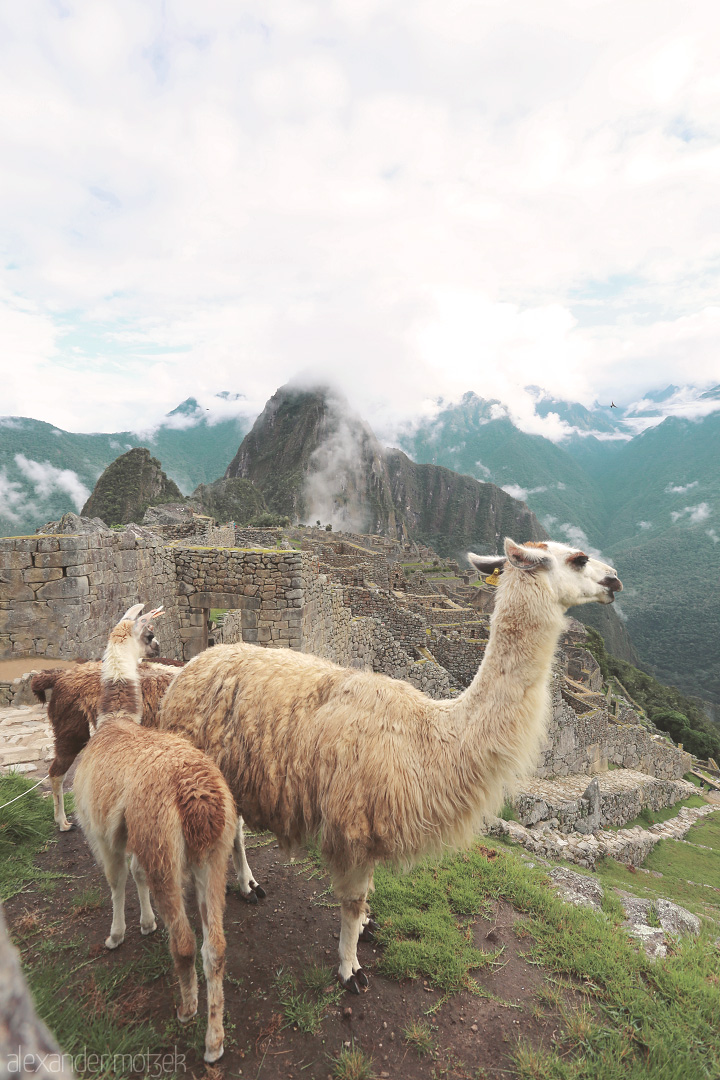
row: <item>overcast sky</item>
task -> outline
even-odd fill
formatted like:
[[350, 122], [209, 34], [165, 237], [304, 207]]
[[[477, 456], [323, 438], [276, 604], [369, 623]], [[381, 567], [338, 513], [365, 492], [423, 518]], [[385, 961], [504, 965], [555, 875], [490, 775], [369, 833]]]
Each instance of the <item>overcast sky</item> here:
[[582, 403], [628, 403], [653, 386], [720, 383], [720, 66], [720, 6], [707, 0], [491, 0], [113, 0], [23, 0], [0, 9], [0, 242], [3, 251], [0, 296], [1, 413], [32, 416], [74, 431], [143, 428], [191, 394], [205, 401], [222, 389], [246, 395], [251, 413], [281, 384], [303, 370], [332, 378], [379, 429], [469, 389], [529, 408], [519, 388], [531, 383]]

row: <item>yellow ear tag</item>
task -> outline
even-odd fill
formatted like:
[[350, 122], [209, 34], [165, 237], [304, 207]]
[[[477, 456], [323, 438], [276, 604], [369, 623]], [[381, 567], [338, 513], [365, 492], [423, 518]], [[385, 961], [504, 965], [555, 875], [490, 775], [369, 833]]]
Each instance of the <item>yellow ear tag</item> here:
[[498, 586], [500, 571], [499, 567], [496, 567], [492, 574], [484, 579], [486, 583], [492, 586]]

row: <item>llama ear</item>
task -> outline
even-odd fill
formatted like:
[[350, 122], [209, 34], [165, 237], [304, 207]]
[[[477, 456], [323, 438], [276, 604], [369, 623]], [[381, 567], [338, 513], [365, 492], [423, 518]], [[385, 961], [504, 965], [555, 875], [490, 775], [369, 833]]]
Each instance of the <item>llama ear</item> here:
[[546, 545], [518, 545], [509, 537], [505, 539], [504, 546], [507, 557], [511, 565], [519, 569], [529, 571], [550, 569], [551, 560], [547, 552]]
[[490, 574], [496, 570], [501, 572], [505, 565], [507, 560], [504, 556], [482, 556], [471, 552], [467, 552], [467, 558], [471, 565], [482, 574]]
[[149, 625], [157, 618], [164, 614], [164, 607], [162, 605], [158, 608], [150, 611], [143, 615], [139, 616], [136, 621], [141, 628]]
[[138, 603], [129, 608], [120, 621], [130, 620], [131, 621], [135, 621], [142, 611], [145, 606], [145, 603]]

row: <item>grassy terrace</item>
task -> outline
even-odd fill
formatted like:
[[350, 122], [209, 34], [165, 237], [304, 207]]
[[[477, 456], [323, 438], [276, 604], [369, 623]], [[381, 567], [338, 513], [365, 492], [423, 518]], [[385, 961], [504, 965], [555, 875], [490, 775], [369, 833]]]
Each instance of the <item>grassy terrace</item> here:
[[[410, 1015], [400, 1036], [409, 1053], [406, 1076], [413, 1076], [411, 1061], [437, 1060], [433, 1077], [519, 1077], [525, 1080], [616, 1080], [624, 1078], [667, 1080], [705, 1080], [720, 1075], [720, 955], [715, 943], [720, 933], [720, 815], [712, 815], [691, 829], [687, 843], [661, 842], [646, 861], [650, 873], [634, 872], [607, 859], [599, 871], [607, 895], [602, 914], [569, 906], [554, 896], [543, 868], [531, 865], [516, 848], [480, 840], [471, 850], [417, 866], [409, 875], [378, 867], [373, 908], [381, 927], [371, 994], [380, 992], [382, 981], [422, 980], [435, 996], [418, 1015]], [[71, 912], [110, 911], [105, 888], [89, 887], [85, 877], [38, 870], [35, 857], [55, 841], [51, 801], [33, 793], [0, 812], [0, 887], [4, 899], [19, 897], [36, 907], [13, 920], [13, 931], [39, 1011], [68, 1052], [88, 1043], [116, 1053], [140, 1044], [159, 1051], [172, 1042], [202, 1047], [204, 1021], [180, 1030], [174, 1020], [159, 1020], [151, 1007], [159, 980], [170, 980], [167, 948], [160, 936], [136, 942], [110, 963], [89, 949], [71, 915], [63, 918], [52, 907], [58, 888], [73, 894]], [[492, 919], [502, 901], [520, 913], [514, 926], [526, 960], [543, 978], [533, 1008], [538, 1018], [550, 1010], [559, 1017], [552, 1039], [542, 1045], [520, 1033], [502, 1060], [470, 1071], [448, 1071], [446, 1050], [437, 1044], [435, 1021], [458, 993], [478, 1002], [490, 996], [482, 984], [485, 972], [504, 972], [504, 945], [479, 944], [472, 931], [478, 919]], [[335, 988], [330, 967], [311, 965], [298, 974], [269, 966], [262, 989], [283, 1025], [307, 1038], [321, 1038], [331, 1012], [348, 1002]], [[703, 917], [702, 937], [675, 943], [667, 960], [652, 963], [619, 925], [623, 914], [614, 887], [642, 896], [674, 899]], [[338, 1080], [378, 1076], [382, 1065], [353, 1043], [326, 1060], [324, 1071]], [[0, 804], [31, 785], [23, 777], [0, 779]], [[326, 896], [323, 872], [311, 853], [295, 871], [316, 878]], [[256, 853], [274, 841], [258, 836]], [[243, 981], [228, 975], [228, 993]], [[242, 1041], [242, 1024], [228, 1038]], [[267, 919], [280, 918], [267, 908]]]

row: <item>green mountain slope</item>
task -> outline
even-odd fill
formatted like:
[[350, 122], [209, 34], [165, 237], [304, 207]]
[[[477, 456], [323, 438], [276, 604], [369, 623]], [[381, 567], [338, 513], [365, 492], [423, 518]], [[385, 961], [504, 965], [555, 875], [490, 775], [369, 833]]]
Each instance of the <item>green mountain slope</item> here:
[[150, 433], [70, 433], [44, 422], [22, 417], [0, 417], [0, 535], [18, 535], [30, 533], [47, 521], [57, 519], [69, 510], [79, 512], [103, 470], [122, 453], [135, 447], [145, 446], [160, 460], [168, 475], [186, 495], [199, 484], [211, 482], [223, 473], [250, 425], [242, 414], [212, 424], [196, 401], [190, 398], [170, 414], [164, 424]]
[[565, 449], [540, 436], [521, 432], [502, 411], [498, 402], [483, 400], [473, 393], [466, 393], [458, 405], [450, 406], [401, 440], [401, 445], [417, 463], [434, 463], [506, 488], [509, 492], [526, 501], [542, 521], [549, 516], [559, 526], [580, 527], [594, 545], [603, 533], [603, 496], [597, 485]]

